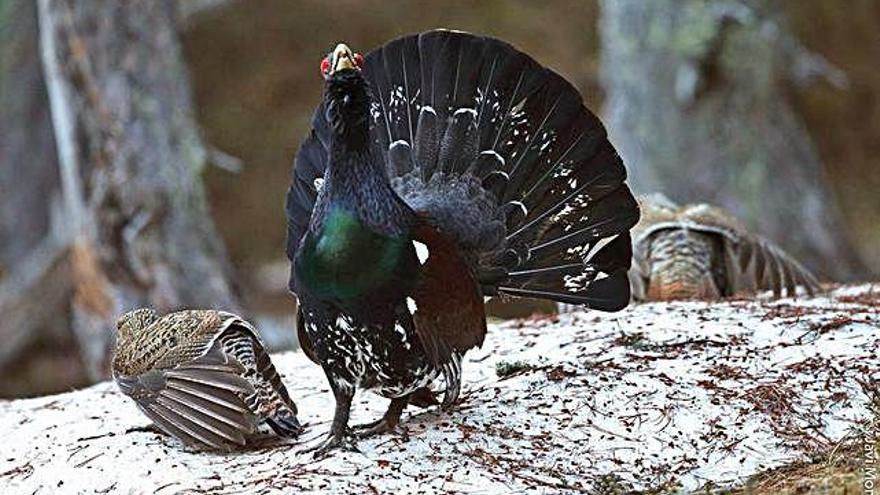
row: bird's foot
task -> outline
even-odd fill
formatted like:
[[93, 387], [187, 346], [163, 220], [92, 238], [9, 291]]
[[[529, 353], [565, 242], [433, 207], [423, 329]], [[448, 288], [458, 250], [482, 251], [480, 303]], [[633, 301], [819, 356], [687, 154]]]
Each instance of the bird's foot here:
[[377, 419], [379, 420], [352, 426], [351, 430], [356, 434], [362, 431], [374, 428], [383, 423], [384, 422], [384, 418]]
[[333, 451], [339, 449], [354, 452], [360, 452], [357, 445], [357, 437], [353, 434], [351, 430], [347, 429], [341, 433], [330, 432], [328, 436], [316, 445], [303, 450], [304, 453], [313, 453], [313, 458], [318, 459], [323, 458], [329, 455]]
[[377, 435], [388, 433], [398, 434], [403, 440], [408, 440], [409, 436], [407, 431], [399, 425], [397, 421], [390, 421], [384, 417], [376, 421], [360, 425], [357, 425], [352, 428], [356, 437], [362, 439]]

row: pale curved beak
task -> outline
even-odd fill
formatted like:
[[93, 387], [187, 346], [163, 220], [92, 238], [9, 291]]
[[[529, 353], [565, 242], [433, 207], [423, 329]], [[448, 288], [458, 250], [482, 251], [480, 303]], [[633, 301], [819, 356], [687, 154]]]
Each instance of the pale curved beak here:
[[331, 67], [330, 74], [343, 69], [356, 69], [357, 67], [354, 60], [354, 55], [350, 48], [345, 43], [339, 43], [333, 51], [331, 57]]

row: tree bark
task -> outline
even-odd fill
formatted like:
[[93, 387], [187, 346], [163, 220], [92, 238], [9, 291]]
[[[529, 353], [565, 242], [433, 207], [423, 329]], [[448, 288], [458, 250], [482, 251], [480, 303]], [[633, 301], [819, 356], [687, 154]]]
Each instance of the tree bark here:
[[4, 27], [0, 31], [0, 107], [4, 112], [4, 118], [0, 120], [0, 181], [0, 255], [0, 266], [6, 272], [38, 245], [48, 232], [50, 220], [50, 204], [47, 200], [59, 184], [51, 125], [37, 42], [37, 23], [35, 3], [29, 0], [9, 0], [0, 11], [0, 23]]
[[[38, 0], [40, 47], [57, 152], [63, 213], [62, 221], [72, 292], [69, 301], [72, 328], [92, 377], [105, 376], [117, 315], [137, 306], [152, 306], [161, 311], [187, 306], [239, 309], [225, 252], [208, 212], [200, 177], [205, 161], [205, 151], [194, 120], [188, 80], [175, 29], [176, 9], [173, 1], [121, 2], [113, 0]], [[21, 160], [12, 164], [18, 169], [29, 165]]]
[[728, 208], [752, 227], [781, 244], [816, 272], [839, 280], [864, 276], [864, 265], [853, 250], [836, 200], [827, 185], [815, 145], [787, 98], [791, 82], [821, 73], [836, 84], [845, 84], [845, 78], [821, 59], [805, 51], [786, 30], [776, 3], [764, 0], [678, 1], [604, 0], [601, 11], [602, 79], [607, 93], [605, 113], [611, 137], [628, 166], [634, 188], [640, 192], [662, 192], [679, 202], [709, 202]]
[[64, 241], [57, 228], [57, 203], [60, 181], [49, 109], [39, 52], [36, 3], [29, 0], [9, 0], [0, 7], [0, 106], [4, 114], [0, 121], [0, 248], [0, 335], [3, 345], [0, 349], [0, 370], [7, 379], [13, 374], [6, 366], [42, 335], [59, 335], [68, 330], [67, 303], [70, 294], [69, 267], [65, 255]]

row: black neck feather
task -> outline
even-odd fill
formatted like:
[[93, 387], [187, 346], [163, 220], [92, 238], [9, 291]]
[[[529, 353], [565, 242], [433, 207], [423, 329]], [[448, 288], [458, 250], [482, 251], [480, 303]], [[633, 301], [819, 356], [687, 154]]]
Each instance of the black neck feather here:
[[369, 147], [369, 107], [370, 101], [367, 83], [359, 71], [355, 70], [341, 70], [329, 77], [326, 83], [324, 96], [325, 104], [325, 116], [332, 130], [333, 148], [356, 153]]
[[343, 70], [332, 75], [326, 83], [324, 97], [324, 112], [331, 131], [329, 147], [329, 159], [325, 176], [324, 204], [317, 206], [320, 212], [330, 203], [340, 205], [356, 212], [359, 220], [373, 231], [388, 235], [406, 235], [411, 221], [411, 213], [391, 187], [383, 158], [372, 145], [370, 134], [370, 106], [369, 86], [358, 70]]
[[370, 145], [369, 86], [358, 70], [341, 70], [331, 76], [326, 82], [324, 96], [325, 117], [331, 129], [330, 150], [327, 179], [339, 187], [345, 183], [358, 190], [377, 180], [388, 182], [381, 160], [376, 157]]

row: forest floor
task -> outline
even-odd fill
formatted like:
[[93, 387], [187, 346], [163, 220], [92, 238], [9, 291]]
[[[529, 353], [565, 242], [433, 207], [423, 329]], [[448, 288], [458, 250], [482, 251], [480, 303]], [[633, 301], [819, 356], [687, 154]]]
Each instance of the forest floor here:
[[[175, 440], [143, 429], [149, 422], [110, 382], [60, 395], [0, 403], [0, 493], [280, 493], [319, 492], [360, 493], [664, 493], [668, 492], [793, 493], [860, 493], [875, 458], [880, 368], [880, 286], [837, 287], [828, 296], [799, 299], [640, 304], [614, 314], [579, 312], [492, 324], [484, 347], [468, 354], [464, 367], [464, 388], [460, 405], [451, 413], [410, 408], [403, 418], [408, 437], [388, 435], [360, 441], [360, 452], [339, 452], [318, 461], [300, 450], [318, 441], [328, 428], [334, 405], [322, 372], [297, 351], [273, 355], [307, 428], [300, 441], [268, 444], [235, 454], [186, 453]], [[353, 424], [379, 417], [387, 401], [372, 394], [360, 394], [354, 403]]]

